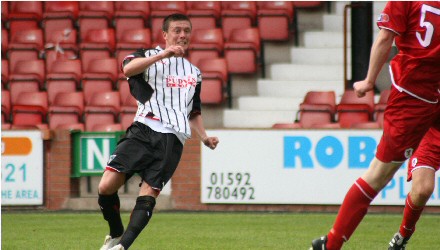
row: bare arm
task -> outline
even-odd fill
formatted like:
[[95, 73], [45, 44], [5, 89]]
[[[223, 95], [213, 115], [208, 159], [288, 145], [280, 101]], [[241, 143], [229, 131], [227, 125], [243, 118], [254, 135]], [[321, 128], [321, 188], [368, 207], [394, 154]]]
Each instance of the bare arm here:
[[202, 117], [201, 115], [197, 115], [190, 120], [190, 125], [195, 131], [200, 139], [204, 144], [206, 146], [214, 150], [219, 142], [219, 141], [217, 137], [209, 137], [206, 133], [203, 123]]
[[380, 29], [379, 33], [377, 38], [373, 44], [371, 51], [368, 73], [365, 79], [361, 81], [355, 82], [353, 86], [356, 93], [358, 97], [364, 97], [366, 92], [370, 91], [374, 88], [376, 80], [381, 70], [387, 59], [396, 34], [390, 30], [384, 29]]
[[144, 57], [136, 58], [134, 59], [124, 66], [123, 71], [125, 76], [129, 77], [140, 74], [141, 73], [155, 63], [160, 60], [174, 56], [183, 56], [184, 52], [184, 51], [183, 47], [179, 46], [170, 46], [160, 53], [156, 55], [149, 57]]

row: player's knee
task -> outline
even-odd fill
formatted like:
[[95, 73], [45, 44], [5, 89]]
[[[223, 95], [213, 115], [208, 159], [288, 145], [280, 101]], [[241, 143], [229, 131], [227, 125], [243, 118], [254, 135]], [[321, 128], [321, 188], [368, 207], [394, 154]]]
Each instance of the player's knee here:
[[[413, 184], [412, 189], [412, 196], [416, 196], [420, 199], [424, 200], [428, 200], [431, 196], [434, 191], [434, 183], [426, 182], [422, 182], [424, 183]], [[412, 197], [413, 199], [417, 197]]]
[[[102, 179], [99, 184], [98, 187], [98, 193], [102, 195], [110, 195], [114, 193], [115, 193], [115, 187], [113, 187], [112, 183], [108, 181]], [[117, 189], [116, 190], [117, 192]]]

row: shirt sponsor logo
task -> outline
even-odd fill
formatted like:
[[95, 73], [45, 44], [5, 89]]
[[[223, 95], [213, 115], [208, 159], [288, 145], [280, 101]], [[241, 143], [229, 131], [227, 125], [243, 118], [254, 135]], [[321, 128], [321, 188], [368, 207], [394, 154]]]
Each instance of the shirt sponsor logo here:
[[381, 13], [378, 18], [377, 21], [380, 22], [389, 22], [389, 16], [387, 14], [383, 13]]
[[196, 78], [191, 75], [183, 76], [178, 76], [168, 75], [166, 78], [166, 86], [170, 88], [185, 88], [191, 86], [196, 86], [197, 84]]

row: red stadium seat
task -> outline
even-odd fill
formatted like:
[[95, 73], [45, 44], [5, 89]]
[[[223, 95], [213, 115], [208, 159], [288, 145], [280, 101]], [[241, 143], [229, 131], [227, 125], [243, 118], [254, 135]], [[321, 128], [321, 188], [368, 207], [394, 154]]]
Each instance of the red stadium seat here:
[[216, 28], [218, 23], [219, 23], [221, 10], [221, 1], [186, 1], [186, 6], [187, 10], [186, 15], [190, 18], [192, 25], [192, 30], [205, 29], [212, 29]]
[[202, 103], [207, 104], [219, 104], [223, 103], [225, 94], [229, 99], [230, 103], [229, 104], [230, 108], [232, 106], [231, 99], [231, 88], [229, 80], [228, 71], [227, 61], [223, 58], [219, 58], [215, 59], [204, 59], [200, 60], [200, 69], [202, 73], [203, 82], [202, 89], [201, 97]]
[[54, 30], [45, 36], [46, 41], [45, 48], [47, 54], [47, 51], [52, 50], [60, 49], [64, 52], [65, 50], [69, 50], [76, 54], [78, 51], [77, 34], [77, 30], [75, 29], [67, 29], [69, 28], [64, 29]]
[[335, 109], [336, 103], [335, 105], [336, 99], [334, 91], [309, 91], [304, 98], [304, 101], [300, 104], [299, 109], [296, 115], [296, 120], [302, 128], [332, 128], [339, 125], [331, 125], [334, 119]]
[[[79, 3], [75, 1], [47, 1], [44, 6], [45, 11], [43, 15], [43, 24], [46, 42], [46, 43], [53, 42], [52, 36], [54, 37], [53, 33], [56, 32], [58, 33], [63, 32], [66, 30], [70, 30], [70, 31], [75, 29], [75, 23], [78, 17], [79, 9]], [[76, 29], [74, 34], [76, 35]], [[76, 36], [75, 40], [76, 43]]]
[[196, 66], [200, 66], [198, 62], [202, 59], [210, 59], [219, 58], [223, 53], [223, 47], [224, 45], [222, 31], [221, 29], [200, 29], [194, 31], [192, 37], [191, 43], [188, 49], [189, 56], [189, 60]]
[[109, 92], [100, 92], [93, 94], [91, 98], [86, 102], [86, 106], [84, 112], [85, 121], [85, 125], [86, 131], [92, 131], [92, 128], [97, 124], [114, 124], [117, 120], [120, 110], [120, 97], [119, 92], [113, 91]]
[[232, 30], [231, 34], [224, 46], [224, 55], [228, 63], [228, 73], [249, 74], [253, 74], [257, 72], [258, 61], [260, 60], [260, 56], [261, 46], [259, 32], [257, 28], [249, 28], [245, 29], [236, 29]]
[[57, 62], [55, 61], [66, 60], [72, 60], [79, 59], [78, 54], [73, 50], [66, 50], [62, 51], [54, 49], [50, 49], [45, 51], [45, 56], [46, 68], [47, 72], [51, 72], [52, 70], [52, 66]]
[[258, 23], [258, 27], [260, 34], [261, 40], [266, 41], [288, 41], [290, 37], [290, 33], [294, 19], [294, 10], [292, 2], [286, 1], [263, 1], [259, 6], [257, 13]]
[[14, 36], [16, 32], [21, 31], [28, 29], [37, 29], [42, 18], [43, 12], [43, 1], [10, 1], [10, 10], [8, 16], [10, 35]]
[[151, 33], [150, 29], [132, 29], [134, 30], [129, 30], [125, 32], [119, 41], [117, 41], [116, 48], [116, 57], [119, 65], [125, 57], [125, 56], [135, 51], [140, 48], [151, 48]]
[[17, 81], [9, 83], [9, 87], [11, 99], [11, 103], [14, 104], [17, 102], [18, 98], [19, 95], [24, 92], [37, 92], [41, 89], [39, 89], [38, 83], [37, 83], [33, 81]]
[[85, 39], [90, 29], [107, 29], [112, 27], [111, 23], [113, 19], [114, 11], [114, 2], [110, 1], [80, 1], [79, 4], [80, 10], [78, 19], [80, 31], [80, 38], [82, 42]]
[[323, 6], [324, 2], [325, 1], [292, 1], [293, 5], [297, 8], [319, 8]]
[[337, 106], [337, 111], [338, 121], [343, 128], [350, 128], [353, 123], [359, 123], [372, 121], [372, 115], [374, 108], [374, 93], [371, 91], [366, 93], [366, 97], [358, 98], [353, 90], [346, 90], [343, 95], [340, 102]]
[[48, 108], [47, 92], [24, 92], [19, 95], [16, 102], [12, 107], [12, 125], [29, 125], [42, 124], [46, 122], [46, 116]]
[[10, 73], [9, 78], [9, 83], [11, 84], [14, 82], [35, 82], [39, 88], [43, 89], [46, 75], [45, 68], [45, 64], [44, 60], [24, 60], [22, 61], [18, 61], [15, 66]]
[[[162, 31], [162, 27], [163, 19], [167, 16], [174, 13], [178, 13], [185, 14], [186, 10], [185, 2], [183, 1], [152, 1], [151, 3], [150, 1], [151, 19], [151, 24], [152, 38], [155, 40]], [[153, 41], [156, 42], [156, 40]]]
[[83, 74], [82, 83], [82, 87], [85, 97], [86, 102], [89, 102], [91, 97], [98, 92], [104, 92], [111, 91], [115, 88], [118, 77], [118, 66], [117, 62], [115, 58], [109, 58], [105, 59], [101, 59], [93, 60], [90, 64], [88, 70]]
[[105, 59], [113, 57], [113, 55], [115, 48], [115, 35], [113, 29], [93, 29], [88, 31], [87, 35], [83, 41], [80, 45], [80, 54], [82, 62], [83, 71], [86, 72], [91, 65], [90, 64], [91, 61], [97, 59]]
[[239, 29], [250, 28], [254, 26], [256, 22], [256, 18], [257, 8], [256, 2], [250, 1], [226, 1], [222, 3], [221, 20], [221, 26], [223, 30], [224, 39], [228, 39], [230, 37], [230, 33], [235, 29]]
[[81, 64], [80, 60], [74, 59], [76, 60], [61, 60], [55, 61], [51, 70], [46, 77], [46, 87], [48, 94], [49, 105], [53, 103], [57, 94], [63, 92], [74, 92], [81, 87], [81, 81], [82, 75]]
[[1, 122], [3, 123], [5, 122], [10, 123], [11, 103], [10, 96], [10, 92], [7, 90], [1, 90], [1, 111], [2, 115]]
[[52, 104], [49, 106], [48, 113], [49, 129], [57, 129], [60, 125], [69, 124], [77, 124], [82, 122], [82, 117], [84, 109], [84, 96], [82, 92], [59, 92], [56, 96]]
[[35, 60], [40, 58], [40, 55], [43, 51], [43, 33], [41, 29], [28, 29], [26, 30], [17, 31], [14, 35], [12, 35], [9, 43], [8, 52], [8, 56], [11, 69], [14, 69], [17, 62], [23, 60]]
[[5, 27], [5, 23], [9, 20], [9, 2], [5, 1], [1, 1], [1, 14], [2, 28]]
[[149, 27], [150, 11], [150, 3], [147, 1], [122, 1], [120, 2], [115, 2], [115, 6], [116, 10], [115, 12], [114, 19], [116, 34], [116, 40], [120, 40], [123, 35], [128, 31], [134, 29], [143, 29]]

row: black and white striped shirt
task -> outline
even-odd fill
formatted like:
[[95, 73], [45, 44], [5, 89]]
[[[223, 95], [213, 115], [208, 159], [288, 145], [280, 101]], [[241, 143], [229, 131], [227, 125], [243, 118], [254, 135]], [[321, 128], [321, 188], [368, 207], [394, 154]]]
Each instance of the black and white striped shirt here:
[[[147, 84], [149, 84], [153, 90], [151, 98], [144, 103], [141, 103], [138, 98], [138, 109], [134, 121], [145, 122], [145, 118], [154, 115], [153, 118], [159, 120], [163, 125], [165, 129], [157, 132], [166, 132], [167, 129], [173, 129], [180, 140], [190, 138], [191, 134], [189, 123], [190, 116], [201, 113], [201, 106], [200, 95], [202, 79], [200, 70], [183, 57], [169, 57], [161, 60], [155, 63], [143, 72], [143, 78]], [[124, 65], [134, 58], [153, 56], [163, 51], [159, 46], [154, 49], [141, 49], [127, 56], [124, 60]]]

